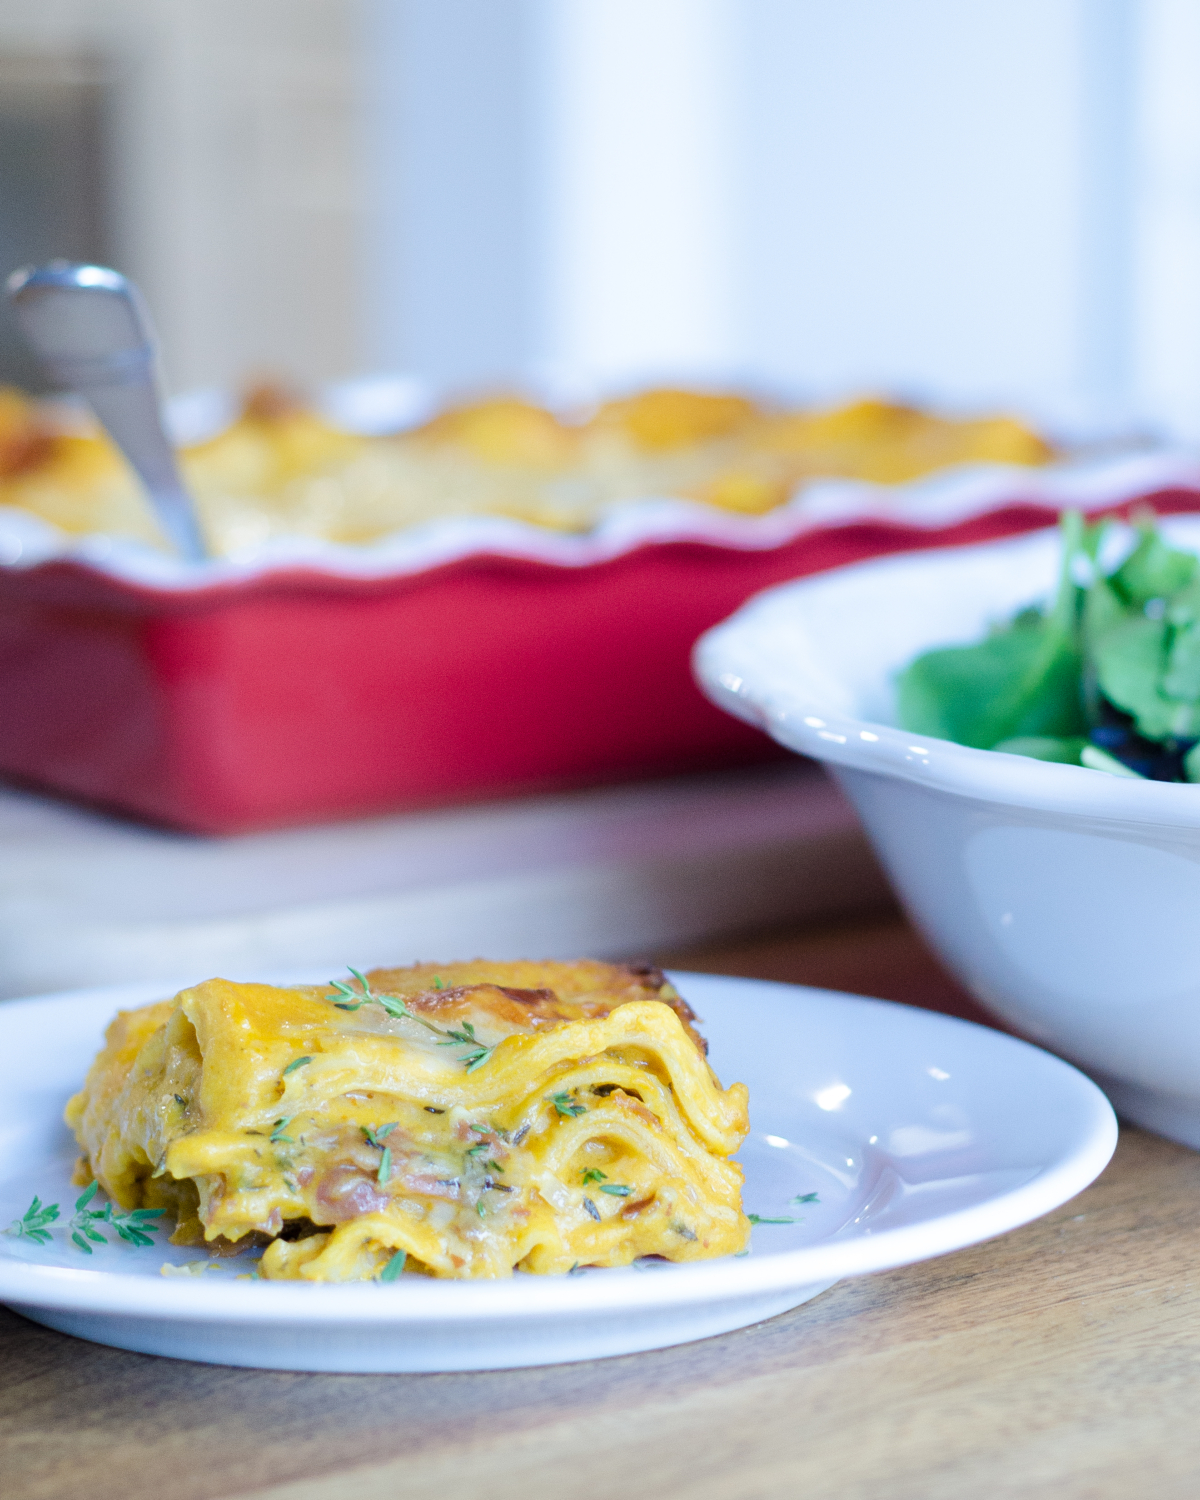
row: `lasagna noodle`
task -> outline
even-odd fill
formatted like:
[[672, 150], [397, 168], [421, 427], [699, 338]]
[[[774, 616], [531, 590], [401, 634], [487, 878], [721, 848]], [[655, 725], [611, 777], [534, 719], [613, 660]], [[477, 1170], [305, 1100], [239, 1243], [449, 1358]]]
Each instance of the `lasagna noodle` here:
[[119, 1015], [67, 1117], [84, 1151], [82, 1165], [122, 1207], [164, 1206], [178, 1218], [175, 1240], [235, 1249], [266, 1241], [259, 1274], [269, 1278], [356, 1280], [375, 1277], [403, 1251], [409, 1268], [444, 1278], [566, 1272], [578, 1265], [616, 1266], [649, 1254], [684, 1262], [743, 1249], [750, 1229], [740, 1205], [741, 1169], [730, 1160], [748, 1129], [746, 1089], [739, 1083], [723, 1091], [708, 1064], [689, 1009], [657, 970], [586, 963], [473, 963], [374, 972], [364, 986], [285, 988], [210, 980], [166, 1002]]

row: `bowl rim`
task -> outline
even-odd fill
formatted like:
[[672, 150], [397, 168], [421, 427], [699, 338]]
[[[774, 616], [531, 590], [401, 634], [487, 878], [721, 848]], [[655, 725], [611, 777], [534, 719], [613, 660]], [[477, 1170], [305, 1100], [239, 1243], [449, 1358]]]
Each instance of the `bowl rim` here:
[[[1033, 555], [1055, 544], [1056, 527], [963, 546], [915, 551], [859, 562], [765, 590], [700, 638], [693, 651], [693, 671], [702, 690], [717, 706], [759, 728], [789, 749], [837, 768], [896, 779], [933, 791], [990, 803], [1114, 823], [1200, 829], [1200, 787], [1122, 777], [1084, 767], [1059, 764], [992, 750], [980, 750], [843, 712], [821, 698], [818, 688], [787, 677], [762, 647], [784, 620], [795, 620], [816, 592], [883, 573], [913, 572], [934, 563], [949, 568], [958, 557], [1000, 553]], [[1163, 520], [1168, 532], [1200, 553], [1200, 513]]]

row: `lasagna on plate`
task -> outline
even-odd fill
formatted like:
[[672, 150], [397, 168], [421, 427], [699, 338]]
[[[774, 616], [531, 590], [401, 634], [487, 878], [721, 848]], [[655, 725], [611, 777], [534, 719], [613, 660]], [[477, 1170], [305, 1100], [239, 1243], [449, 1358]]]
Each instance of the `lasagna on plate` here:
[[748, 1132], [747, 1091], [739, 1082], [724, 1090], [708, 1065], [692, 1011], [660, 971], [642, 965], [478, 961], [377, 971], [325, 986], [279, 987], [212, 979], [163, 1002], [118, 1015], [67, 1117], [82, 1147], [79, 1181], [96, 1180], [122, 1208], [163, 1208], [176, 1217], [175, 1243], [203, 1245], [210, 1254], [261, 1246], [260, 1277], [317, 1281], [392, 1280], [403, 1270], [456, 1279], [625, 1265], [645, 1255], [685, 1262], [743, 1250], [751, 1229], [740, 1205], [741, 1169], [729, 1160]]

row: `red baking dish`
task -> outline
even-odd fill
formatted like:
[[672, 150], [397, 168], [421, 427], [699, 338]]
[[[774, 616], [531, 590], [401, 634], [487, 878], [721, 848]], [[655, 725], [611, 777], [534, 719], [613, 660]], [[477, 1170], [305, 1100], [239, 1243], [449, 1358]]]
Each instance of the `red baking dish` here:
[[[887, 551], [976, 541], [1045, 525], [1047, 503], [1026, 501], [990, 509], [947, 527], [870, 521], [808, 528], [777, 545], [748, 547], [698, 539], [650, 539], [583, 566], [480, 551], [412, 571], [364, 577], [298, 565], [186, 585], [156, 586], [67, 555], [0, 570], [0, 774], [177, 828], [215, 834], [771, 759], [781, 752], [762, 735], [711, 707], [691, 681], [688, 656], [695, 639], [760, 588]], [[1146, 497], [1163, 512], [1196, 508], [1200, 495], [1189, 486]]]

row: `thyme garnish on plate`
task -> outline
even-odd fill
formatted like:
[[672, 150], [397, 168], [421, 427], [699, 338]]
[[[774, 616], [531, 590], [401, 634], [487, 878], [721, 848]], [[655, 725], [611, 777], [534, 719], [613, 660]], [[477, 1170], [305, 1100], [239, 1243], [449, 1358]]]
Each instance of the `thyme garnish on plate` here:
[[98, 1182], [94, 1180], [76, 1201], [74, 1213], [67, 1226], [71, 1233], [70, 1237], [75, 1245], [89, 1255], [93, 1253], [90, 1242], [107, 1243], [105, 1236], [101, 1234], [95, 1226], [97, 1221], [104, 1221], [105, 1210], [92, 1210], [88, 1206], [94, 1198], [99, 1186]]
[[59, 1208], [58, 1204], [44, 1205], [35, 1194], [29, 1207], [21, 1218], [14, 1220], [3, 1232], [21, 1238], [27, 1238], [38, 1244], [47, 1244], [51, 1242], [51, 1233], [47, 1226], [59, 1218]]
[[[89, 1255], [93, 1253], [91, 1243], [108, 1243], [107, 1237], [99, 1231], [99, 1225], [111, 1226], [119, 1237], [135, 1245], [147, 1247], [155, 1243], [150, 1236], [161, 1226], [153, 1222], [165, 1214], [163, 1209], [138, 1209], [127, 1211], [116, 1208], [110, 1200], [101, 1210], [89, 1207], [99, 1190], [99, 1183], [94, 1180], [76, 1199], [73, 1216], [63, 1227], [69, 1231], [71, 1241], [81, 1250]], [[60, 1218], [59, 1204], [43, 1205], [36, 1195], [25, 1214], [4, 1231], [19, 1237], [29, 1238], [41, 1246], [51, 1243], [50, 1225]]]
[[[747, 1217], [752, 1225], [789, 1225], [804, 1221], [791, 1216], [781, 1216], [771, 1217], [748, 1213]], [[795, 1195], [789, 1202], [798, 1205], [805, 1205], [819, 1202], [819, 1195], [816, 1191], [810, 1193]]]
[[[353, 1012], [368, 1004], [377, 1004], [392, 1018], [413, 1020], [444, 1040], [438, 1044], [444, 1046], [465, 1046], [470, 1050], [456, 1059], [464, 1064], [467, 1072], [473, 1072], [489, 1060], [497, 1044], [487, 1045], [476, 1036], [472, 1022], [464, 1022], [460, 1029], [444, 1029], [412, 1012], [401, 997], [375, 992], [362, 972], [348, 965], [348, 970], [361, 987], [361, 992], [344, 981], [330, 980], [331, 987], [343, 997], [332, 1002], [340, 1010]], [[435, 978], [435, 989], [444, 988]]]

